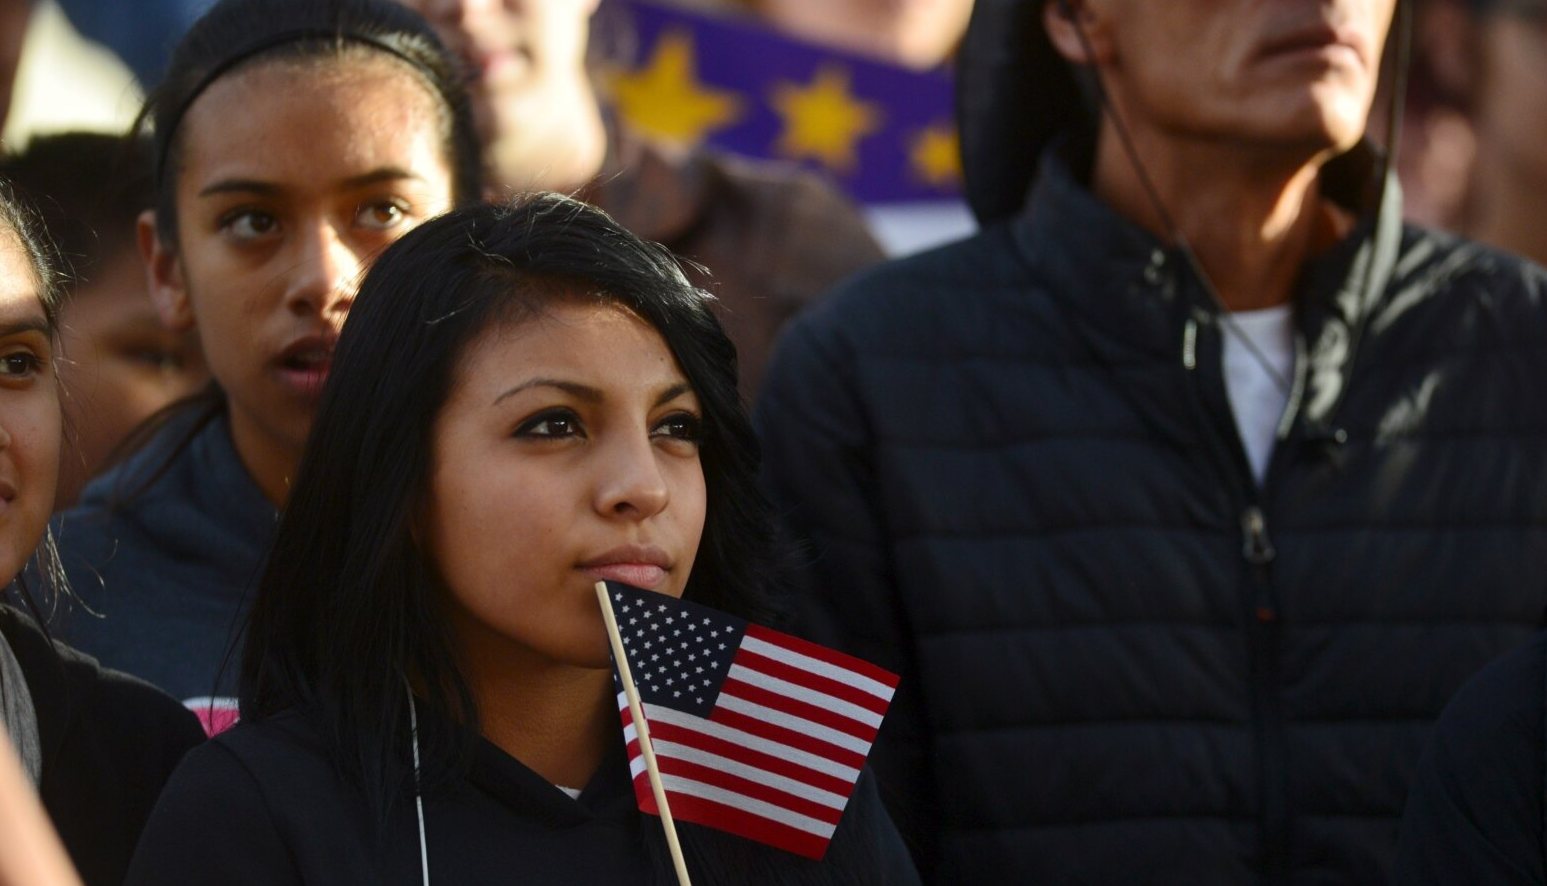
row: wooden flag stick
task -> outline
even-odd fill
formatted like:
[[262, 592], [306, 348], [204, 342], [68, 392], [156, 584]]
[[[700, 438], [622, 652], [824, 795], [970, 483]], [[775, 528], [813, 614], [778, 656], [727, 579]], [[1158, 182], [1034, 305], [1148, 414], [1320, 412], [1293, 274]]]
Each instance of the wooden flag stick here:
[[608, 590], [604, 582], [596, 582], [595, 588], [604, 618], [617, 667], [629, 705], [631, 716], [645, 761], [649, 779], [675, 867], [679, 886], [691, 886], [690, 880], [653, 748], [638, 691], [632, 678], [630, 668]]

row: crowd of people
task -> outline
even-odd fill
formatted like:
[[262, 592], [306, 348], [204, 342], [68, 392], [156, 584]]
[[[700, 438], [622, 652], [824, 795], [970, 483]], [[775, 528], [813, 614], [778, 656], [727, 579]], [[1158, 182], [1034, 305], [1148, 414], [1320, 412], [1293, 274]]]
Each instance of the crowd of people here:
[[[0, 154], [0, 759], [0, 883], [679, 883], [798, 884], [1544, 884], [1547, 877], [1547, 286], [1547, 23], [1547, 0], [986, 0], [908, 4], [788, 0], [706, 4], [917, 68], [954, 64], [965, 194], [982, 230], [954, 244], [886, 261], [855, 204], [811, 171], [643, 137], [613, 116], [593, 76], [595, 0], [218, 0], [179, 36], [125, 132], [33, 134]], [[701, 824], [664, 825], [639, 793], [595, 584], [615, 580], [788, 630], [899, 674], [896, 694], [823, 858], [809, 859]], [[0, 92], [13, 81], [34, 3], [0, 0]], [[798, 785], [738, 773], [762, 797], [810, 803]]]

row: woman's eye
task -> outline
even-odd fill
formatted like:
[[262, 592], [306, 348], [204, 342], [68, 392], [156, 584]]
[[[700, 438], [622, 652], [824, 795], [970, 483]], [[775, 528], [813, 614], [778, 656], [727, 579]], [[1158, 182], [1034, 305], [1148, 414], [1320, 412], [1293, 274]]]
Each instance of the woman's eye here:
[[573, 413], [566, 411], [543, 413], [532, 418], [517, 429], [515, 436], [543, 438], [561, 438], [578, 436], [581, 431], [578, 419]]
[[271, 213], [255, 210], [242, 210], [226, 215], [221, 221], [221, 228], [239, 240], [257, 240], [271, 235], [278, 229], [278, 221]]
[[8, 354], [0, 355], [0, 376], [10, 380], [31, 378], [42, 369], [42, 360], [34, 354], [27, 352], [13, 352]]
[[407, 206], [397, 201], [381, 201], [362, 205], [357, 212], [358, 223], [364, 228], [376, 230], [385, 230], [393, 228], [401, 224], [407, 216]]
[[659, 423], [656, 428], [656, 436], [667, 437], [697, 443], [702, 440], [702, 421], [701, 417], [692, 413], [684, 412], [668, 416]]

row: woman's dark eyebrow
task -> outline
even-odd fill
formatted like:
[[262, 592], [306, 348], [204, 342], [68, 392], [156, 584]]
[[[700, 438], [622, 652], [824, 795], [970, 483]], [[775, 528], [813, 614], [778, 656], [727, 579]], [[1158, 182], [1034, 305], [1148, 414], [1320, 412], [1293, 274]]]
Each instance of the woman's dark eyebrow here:
[[[605, 399], [604, 393], [598, 389], [572, 382], [548, 378], [534, 378], [503, 391], [492, 403], [497, 404], [506, 398], [533, 387], [549, 387], [562, 391], [588, 403], [598, 403]], [[692, 391], [691, 385], [685, 381], [668, 388], [657, 397], [654, 405], [658, 407], [684, 394]]]
[[234, 192], [249, 193], [265, 196], [275, 195], [282, 191], [281, 187], [272, 183], [249, 179], [223, 179], [207, 185], [198, 192], [198, 197], [204, 197]]
[[9, 337], [15, 335], [34, 332], [50, 336], [52, 332], [46, 318], [39, 316], [8, 323], [0, 322], [0, 337]]
[[[275, 183], [252, 179], [235, 178], [216, 181], [199, 190], [198, 196], [203, 197], [234, 192], [255, 194], [262, 196], [272, 196], [283, 192], [283, 187]], [[424, 176], [410, 170], [394, 166], [379, 169], [343, 180], [340, 184], [344, 189], [356, 189], [385, 182], [409, 179], [423, 182]]]
[[588, 403], [600, 403], [605, 397], [600, 390], [573, 382], [547, 378], [534, 378], [517, 385], [505, 391], [495, 398], [492, 405], [496, 405], [508, 397], [534, 387], [549, 387], [562, 391]]
[[424, 177], [418, 173], [401, 167], [391, 166], [346, 179], [341, 183], [345, 189], [353, 189], [381, 183], [409, 179], [424, 182]]
[[658, 407], [682, 395], [692, 391], [691, 384], [684, 382], [672, 386], [664, 391], [657, 399], [654, 405]]

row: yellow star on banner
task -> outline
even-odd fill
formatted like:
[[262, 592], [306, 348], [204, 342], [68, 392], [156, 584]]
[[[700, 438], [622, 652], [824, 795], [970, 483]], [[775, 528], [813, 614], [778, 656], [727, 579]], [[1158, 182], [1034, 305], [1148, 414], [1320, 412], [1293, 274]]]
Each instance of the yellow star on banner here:
[[861, 139], [881, 128], [883, 115], [878, 105], [856, 99], [850, 89], [850, 73], [840, 67], [829, 64], [818, 70], [810, 84], [779, 83], [772, 91], [770, 103], [783, 119], [783, 129], [774, 147], [776, 153], [794, 159], [814, 159], [839, 172], [851, 172], [857, 163], [856, 146]]
[[684, 145], [698, 145], [711, 132], [736, 122], [744, 115], [744, 99], [734, 92], [713, 89], [697, 80], [695, 50], [691, 33], [684, 28], [665, 32], [658, 41], [648, 62], [640, 69], [614, 74], [611, 84], [612, 96], [622, 118], [641, 133]]
[[909, 157], [913, 171], [925, 183], [938, 188], [948, 188], [960, 182], [962, 177], [959, 136], [955, 127], [949, 123], [941, 122], [919, 131], [910, 144]]

